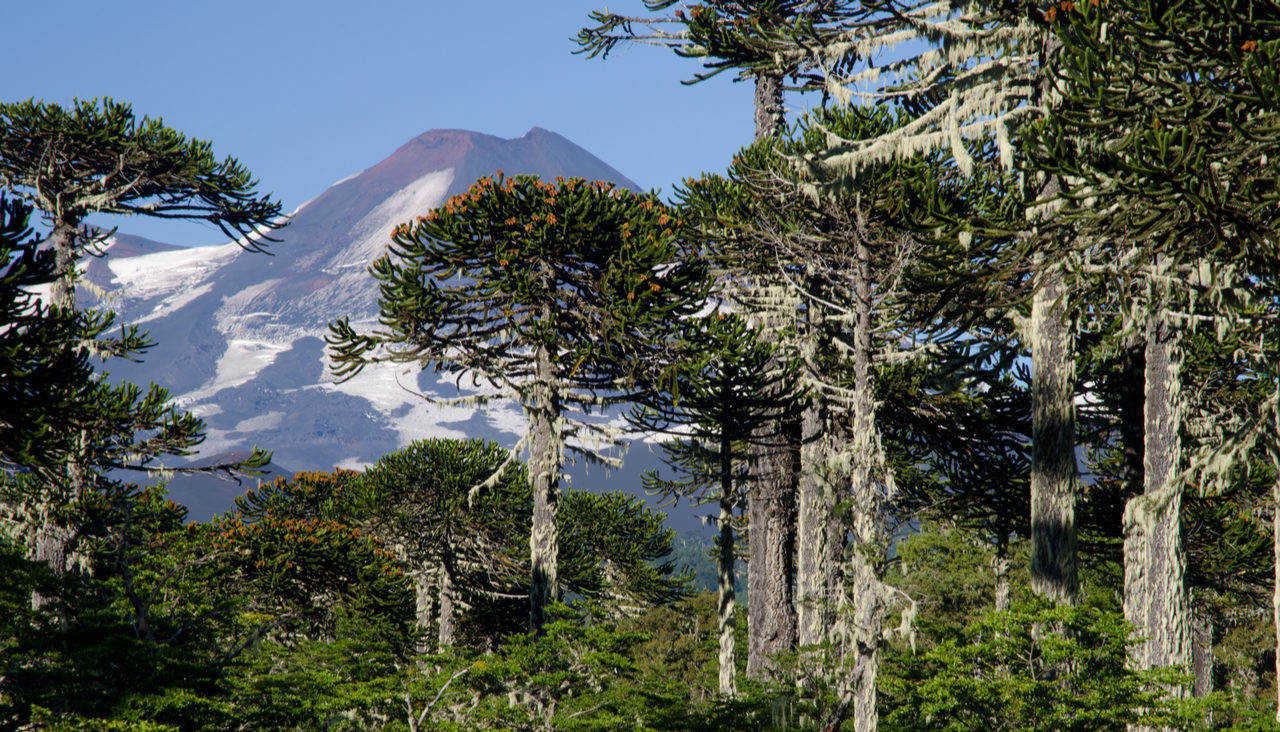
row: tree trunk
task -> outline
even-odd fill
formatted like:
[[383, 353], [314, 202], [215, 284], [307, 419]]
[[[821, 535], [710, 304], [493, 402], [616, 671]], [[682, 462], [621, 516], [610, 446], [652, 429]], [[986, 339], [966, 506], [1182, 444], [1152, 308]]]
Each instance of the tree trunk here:
[[819, 464], [823, 459], [822, 438], [823, 416], [816, 404], [806, 408], [802, 420], [802, 460], [797, 527], [797, 561], [796, 582], [797, 604], [797, 642], [800, 647], [819, 645], [825, 640], [830, 597], [827, 593], [827, 573], [832, 561], [827, 542], [829, 537], [828, 526], [830, 519], [827, 496], [828, 490], [824, 471]]
[[[1179, 433], [1181, 422], [1180, 387], [1181, 360], [1180, 333], [1169, 321], [1163, 304], [1152, 303], [1147, 330], [1145, 355], [1144, 462], [1144, 493], [1127, 501], [1124, 514], [1125, 616], [1146, 639], [1130, 651], [1132, 664], [1140, 669], [1191, 665], [1191, 623], [1189, 598], [1185, 582], [1186, 563], [1180, 518], [1182, 486], [1178, 478], [1182, 454]], [[1177, 687], [1169, 690], [1174, 696], [1185, 697], [1188, 689]]]
[[1276, 431], [1272, 438], [1272, 458], [1276, 476], [1273, 485], [1273, 550], [1275, 562], [1273, 594], [1273, 619], [1276, 635], [1276, 665], [1277, 693], [1276, 720], [1280, 723], [1280, 386], [1278, 386], [1276, 397]]
[[719, 556], [717, 582], [719, 611], [718, 617], [719, 647], [718, 661], [719, 667], [719, 692], [723, 697], [730, 698], [736, 696], [736, 616], [735, 571], [736, 557], [734, 547], [735, 540], [733, 526], [733, 494], [730, 455], [726, 452], [728, 446], [722, 444], [721, 467], [721, 488], [719, 522]]
[[876, 682], [878, 674], [878, 655], [885, 609], [884, 587], [880, 579], [880, 562], [884, 548], [884, 527], [891, 483], [881, 453], [881, 445], [875, 421], [875, 398], [871, 367], [873, 340], [873, 298], [869, 258], [865, 245], [859, 239], [854, 246], [853, 282], [854, 340], [852, 349], [853, 381], [850, 403], [852, 430], [851, 491], [852, 503], [851, 522], [853, 546], [846, 569], [852, 614], [851, 649], [854, 655], [852, 667], [852, 714], [855, 732], [874, 732], [878, 727]]
[[[57, 578], [64, 576], [68, 570], [74, 531], [63, 518], [57, 517], [63, 504], [74, 504], [83, 496], [87, 483], [82, 456], [87, 436], [82, 433], [76, 450], [66, 456], [65, 475], [57, 477], [51, 475], [45, 480], [39, 505], [37, 509], [38, 521], [29, 550], [31, 560], [47, 564]], [[50, 305], [69, 311], [76, 309], [75, 282], [76, 276], [78, 224], [72, 220], [59, 219], [49, 236], [49, 244], [54, 252], [57, 278], [51, 284]], [[33, 589], [31, 600], [32, 609], [38, 610], [50, 605], [55, 600]]]
[[1007, 553], [1007, 542], [1001, 541], [998, 546], [997, 551], [992, 560], [992, 567], [995, 581], [994, 590], [994, 610], [999, 611], [1007, 611], [1010, 607], [1010, 590], [1009, 569], [1010, 563]]
[[757, 141], [764, 138], [775, 137], [779, 135], [785, 122], [785, 113], [781, 74], [776, 73], [762, 72], [755, 77], [755, 97], [754, 101], [755, 119], [755, 137]]
[[770, 655], [792, 651], [795, 646], [796, 619], [793, 601], [794, 504], [798, 456], [798, 439], [792, 439], [787, 424], [775, 422], [765, 426], [761, 444], [755, 455], [756, 472], [748, 501], [749, 518], [748, 529], [749, 563], [748, 580], [748, 652], [747, 675], [757, 679], [768, 679], [773, 667]]
[[1206, 610], [1193, 608], [1192, 629], [1193, 640], [1192, 651], [1193, 697], [1204, 698], [1213, 692], [1213, 623]]
[[439, 622], [437, 648], [441, 651], [454, 645], [455, 641], [455, 607], [454, 594], [455, 590], [448, 566], [448, 562], [442, 562], [439, 581]]
[[1058, 603], [1074, 603], [1078, 591], [1075, 510], [1076, 481], [1074, 393], [1075, 369], [1072, 335], [1068, 325], [1062, 271], [1057, 267], [1049, 267], [1041, 271], [1041, 281], [1033, 296], [1030, 332], [1033, 363], [1031, 497], [1031, 585], [1035, 592]]
[[548, 347], [542, 344], [536, 352], [536, 383], [533, 387], [532, 404], [529, 410], [530, 448], [530, 476], [534, 500], [530, 541], [532, 575], [530, 591], [530, 632], [538, 632], [547, 620], [545, 610], [558, 597], [558, 534], [557, 511], [559, 492], [558, 474], [563, 449], [559, 426], [559, 409], [551, 381], [553, 373], [552, 357]]
[[76, 307], [75, 287], [77, 255], [78, 223], [70, 220], [60, 220], [55, 225], [49, 237], [49, 244], [54, 253], [57, 278], [53, 282], [51, 288], [51, 305], [71, 311]]
[[433, 613], [435, 604], [434, 589], [435, 568], [420, 566], [412, 574], [415, 593], [415, 620], [422, 632], [421, 641], [418, 645], [418, 652], [424, 654], [432, 652], [429, 642], [429, 632], [433, 623]]

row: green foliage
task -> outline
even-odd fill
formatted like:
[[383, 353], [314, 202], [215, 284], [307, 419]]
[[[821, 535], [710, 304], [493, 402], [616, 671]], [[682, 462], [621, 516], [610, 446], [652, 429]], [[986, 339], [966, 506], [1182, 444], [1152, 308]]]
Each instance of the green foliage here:
[[89, 213], [137, 214], [165, 218], [193, 219], [210, 222], [247, 248], [260, 250], [268, 239], [259, 229], [278, 227], [282, 204], [255, 192], [257, 182], [235, 158], [215, 159], [210, 142], [192, 139], [165, 125], [161, 119], [137, 118], [130, 105], [106, 98], [74, 102], [71, 108], [32, 99], [20, 102], [0, 103], [0, 185], [30, 201], [56, 223], [80, 224]]
[[675, 497], [691, 497], [701, 503], [713, 495], [737, 504], [744, 488], [749, 443], [760, 427], [778, 420], [795, 419], [806, 404], [800, 389], [800, 364], [795, 359], [778, 364], [779, 347], [744, 317], [734, 313], [718, 312], [684, 321], [672, 349], [673, 361], [662, 381], [639, 399], [627, 417], [640, 430], [672, 433], [677, 437], [661, 445], [665, 458], [683, 477], [673, 480], [661, 480], [655, 475], [645, 476], [645, 489]]
[[1137, 672], [1126, 667], [1126, 648], [1133, 643], [1131, 629], [1120, 614], [1085, 606], [1049, 607], [1043, 600], [1016, 604], [1009, 611], [989, 613], [967, 628], [960, 638], [946, 640], [917, 657], [898, 655], [885, 664], [882, 683], [883, 723], [886, 730], [977, 730], [1121, 730], [1136, 722], [1191, 730], [1203, 718], [1203, 709], [1166, 700], [1162, 685], [1175, 681], [1178, 675], [1169, 671]]
[[705, 288], [704, 270], [685, 243], [683, 222], [654, 196], [616, 189], [611, 184], [572, 179], [552, 184], [531, 176], [482, 178], [468, 192], [395, 231], [389, 254], [376, 261], [370, 270], [381, 286], [381, 331], [360, 336], [344, 320], [333, 323], [330, 341], [337, 376], [351, 376], [371, 361], [386, 360], [436, 364], [437, 369], [516, 387], [534, 375], [531, 346], [544, 346], [556, 354], [555, 375], [563, 383], [559, 400], [590, 406], [595, 400], [574, 396], [572, 389], [605, 389], [633, 376], [638, 364], [649, 363], [645, 352], [663, 342], [661, 331], [694, 311]]
[[41, 250], [28, 225], [31, 209], [19, 201], [0, 196], [0, 282], [0, 434], [0, 461], [25, 465], [48, 465], [67, 443], [67, 431], [58, 428], [92, 405], [94, 390], [89, 350], [71, 344], [96, 338], [110, 326], [110, 318], [79, 315], [49, 308], [28, 291], [31, 287], [47, 283], [57, 276], [52, 251]]

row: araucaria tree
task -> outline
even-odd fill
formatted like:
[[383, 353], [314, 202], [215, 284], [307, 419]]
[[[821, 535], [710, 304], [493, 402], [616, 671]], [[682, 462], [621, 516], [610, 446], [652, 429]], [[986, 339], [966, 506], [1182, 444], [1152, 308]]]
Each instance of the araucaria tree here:
[[534, 507], [530, 545], [533, 576], [530, 598], [530, 626], [538, 629], [545, 620], [544, 609], [558, 594], [558, 530], [556, 518], [560, 468], [566, 447], [598, 457], [595, 447], [613, 442], [614, 432], [570, 416], [573, 412], [592, 413], [620, 400], [644, 367], [667, 345], [666, 331], [701, 307], [707, 288], [706, 272], [685, 241], [682, 222], [654, 196], [617, 189], [612, 184], [572, 179], [550, 183], [531, 176], [506, 177], [481, 178], [470, 190], [394, 232], [390, 253], [375, 262], [370, 271], [380, 283], [380, 329], [359, 334], [346, 319], [331, 324], [330, 342], [336, 376], [349, 378], [374, 361], [421, 363], [471, 381], [496, 386], [501, 395], [518, 399], [529, 425], [520, 446], [528, 448]]
[[[106, 99], [76, 102], [69, 108], [34, 100], [0, 104], [0, 187], [42, 212], [49, 230], [45, 243], [55, 259], [49, 311], [67, 318], [76, 311], [77, 260], [103, 243], [108, 235], [85, 224], [90, 214], [120, 214], [206, 221], [217, 225], [247, 248], [260, 251], [268, 230], [282, 225], [279, 202], [255, 191], [257, 183], [235, 158], [215, 159], [208, 141], [189, 139], [157, 119], [137, 118], [129, 105]], [[141, 467], [163, 454], [185, 454], [203, 439], [203, 423], [166, 405], [168, 392], [154, 385], [145, 391], [133, 385], [108, 386], [99, 381], [89, 408], [59, 426], [66, 438], [57, 459], [41, 467], [43, 493], [28, 505], [36, 516], [25, 522], [34, 529], [33, 552], [37, 559], [49, 562], [56, 573], [63, 573], [75, 535], [66, 512], [94, 487], [103, 470], [124, 467]], [[102, 356], [136, 354], [150, 343], [134, 329], [125, 327], [115, 339], [96, 338], [106, 329], [103, 325], [91, 340], [69, 332], [66, 347]], [[264, 464], [267, 455], [256, 451], [247, 464]], [[89, 315], [88, 320], [109, 324], [110, 316]]]
[[[1275, 333], [1275, 323], [1248, 317], [1249, 310], [1261, 313], [1276, 272], [1280, 190], [1280, 78], [1276, 77], [1280, 11], [1274, 4], [1201, 1], [1167, 4], [1129, 0], [1098, 5], [1065, 3], [1050, 19], [1063, 44], [1061, 60], [1052, 67], [1063, 98], [1035, 130], [1032, 162], [1065, 180], [1063, 220], [1109, 246], [1092, 252], [1083, 269], [1103, 291], [1130, 294], [1119, 302], [1106, 302], [1125, 332], [1143, 344], [1142, 403], [1130, 497], [1124, 511], [1125, 613], [1145, 638], [1131, 655], [1139, 669], [1191, 663], [1191, 613], [1181, 521], [1184, 490], [1190, 482], [1203, 493], [1220, 491], [1269, 419], [1233, 420], [1218, 406], [1198, 405], [1184, 389], [1184, 353], [1187, 336], [1198, 326], [1213, 329], [1220, 340], [1261, 342], [1256, 332]], [[1209, 454], [1188, 454], [1186, 436], [1206, 427], [1216, 438]]]
[[644, 430], [676, 433], [680, 437], [662, 445], [668, 461], [685, 474], [681, 480], [646, 482], [667, 493], [708, 501], [707, 494], [715, 495], [718, 502], [718, 592], [719, 694], [730, 698], [736, 694], [735, 535], [732, 518], [747, 489], [749, 449], [762, 424], [796, 418], [807, 405], [800, 387], [800, 364], [797, 360], [779, 361], [779, 346], [758, 329], [753, 329], [741, 315], [717, 313], [688, 321], [677, 343], [675, 367], [661, 389], [646, 394], [640, 406], [631, 413], [632, 422]]

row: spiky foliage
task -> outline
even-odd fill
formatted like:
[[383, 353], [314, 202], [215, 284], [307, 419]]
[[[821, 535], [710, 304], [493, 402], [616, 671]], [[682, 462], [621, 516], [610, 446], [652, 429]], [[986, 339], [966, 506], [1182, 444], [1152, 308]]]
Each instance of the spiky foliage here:
[[[1280, 189], [1280, 78], [1274, 73], [1280, 46], [1280, 14], [1274, 6], [1225, 2], [1186, 2], [1169, 5], [1141, 2], [1066, 5], [1050, 20], [1062, 44], [1061, 58], [1051, 68], [1063, 98], [1034, 133], [1031, 162], [1064, 178], [1062, 220], [1101, 244], [1080, 255], [1082, 280], [1096, 286], [1119, 331], [1140, 340], [1143, 348], [1143, 432], [1129, 442], [1142, 442], [1141, 494], [1128, 499], [1125, 510], [1126, 615], [1150, 638], [1135, 650], [1135, 664], [1146, 667], [1186, 663], [1190, 658], [1190, 611], [1186, 583], [1186, 557], [1179, 526], [1184, 482], [1192, 476], [1205, 492], [1220, 491], [1270, 418], [1271, 403], [1240, 420], [1213, 405], [1199, 404], [1184, 391], [1187, 336], [1200, 326], [1211, 327], [1222, 340], [1253, 340], [1252, 313], [1269, 320], [1267, 301], [1275, 298]], [[1205, 412], [1212, 415], [1210, 450], [1190, 452], [1181, 428], [1205, 423]]]
[[236, 158], [216, 159], [210, 142], [188, 138], [159, 119], [137, 118], [130, 105], [106, 98], [74, 102], [70, 108], [35, 100], [0, 104], [0, 186], [11, 189], [45, 213], [52, 223], [77, 226], [93, 213], [129, 214], [210, 222], [247, 248], [260, 251], [270, 240], [259, 230], [280, 226], [281, 203], [256, 192], [257, 181]]
[[733, 313], [717, 313], [685, 322], [675, 350], [678, 359], [669, 380], [631, 411], [630, 420], [643, 430], [675, 433], [676, 437], [662, 446], [666, 458], [684, 477], [663, 481], [652, 475], [645, 476], [646, 487], [674, 497], [690, 497], [696, 503], [708, 502], [713, 494], [719, 504], [718, 569], [720, 694], [729, 698], [736, 694], [734, 513], [747, 491], [751, 443], [760, 439], [761, 425], [796, 419], [806, 406], [800, 387], [800, 362], [778, 358], [778, 343], [767, 341], [761, 329], [751, 327], [746, 319]]
[[606, 58], [618, 45], [630, 42], [668, 47], [679, 56], [703, 60], [705, 72], [695, 74], [690, 83], [696, 83], [730, 70], [737, 72], [740, 79], [749, 78], [762, 73], [799, 74], [812, 60], [797, 56], [788, 67], [779, 67], [780, 57], [775, 53], [780, 38], [800, 39], [818, 48], [840, 21], [853, 16], [857, 4], [827, 0], [767, 0], [729, 1], [719, 0], [691, 5], [683, 3], [669, 14], [659, 15], [677, 5], [677, 0], [644, 0], [645, 9], [654, 15], [644, 17], [626, 16], [606, 11], [593, 11], [589, 16], [598, 26], [583, 29], [578, 33], [579, 53]]
[[60, 428], [71, 420], [69, 416], [89, 407], [94, 386], [89, 351], [77, 345], [79, 341], [95, 339], [108, 326], [104, 319], [52, 309], [43, 303], [28, 289], [51, 281], [55, 276], [52, 252], [41, 250], [28, 225], [31, 209], [19, 201], [0, 197], [0, 262], [6, 263], [0, 273], [0, 395], [0, 460], [7, 463], [31, 466], [50, 465], [67, 446], [67, 433]]
[[[99, 338], [111, 323], [110, 315], [78, 314], [75, 293], [78, 259], [106, 239], [106, 235], [84, 225], [89, 214], [102, 213], [205, 220], [243, 237], [243, 246], [259, 250], [263, 236], [256, 229], [277, 227], [280, 204], [253, 191], [257, 183], [233, 157], [218, 163], [206, 141], [190, 140], [158, 120], [137, 119], [129, 105], [106, 99], [74, 103], [71, 108], [33, 100], [0, 104], [0, 186], [42, 212], [50, 229], [44, 243], [52, 253], [53, 276], [49, 305], [60, 317], [84, 322], [79, 332], [65, 332], [64, 351], [81, 355], [135, 356], [149, 344], [136, 328], [123, 327], [118, 339]], [[64, 438], [47, 441], [46, 448], [57, 453], [40, 472], [45, 481], [36, 494], [20, 496], [19, 511], [34, 557], [50, 563], [56, 573], [64, 572], [79, 532], [71, 515], [79, 501], [101, 487], [100, 472], [118, 467], [146, 467], [160, 456], [188, 454], [203, 438], [203, 422], [166, 405], [168, 393], [153, 384], [147, 390], [128, 384], [112, 387], [95, 381], [92, 398], [94, 408], [71, 415], [59, 426]], [[217, 468], [261, 466], [270, 457], [257, 450], [247, 462]]]
[[558, 551], [556, 520], [560, 466], [568, 438], [580, 438], [568, 447], [599, 459], [598, 448], [616, 437], [610, 430], [568, 416], [572, 411], [591, 412], [615, 402], [667, 345], [666, 332], [699, 307], [706, 290], [705, 270], [685, 240], [683, 222], [654, 196], [616, 189], [612, 184], [572, 179], [549, 183], [532, 176], [507, 177], [485, 177], [445, 205], [395, 229], [390, 254], [376, 261], [370, 271], [380, 283], [380, 329], [361, 335], [345, 319], [332, 324], [329, 340], [338, 377], [352, 377], [367, 364], [382, 361], [415, 363], [497, 388], [500, 396], [517, 398], [530, 425], [519, 447], [528, 447], [534, 495], [532, 553], [534, 586], [531, 596], [531, 626], [541, 624], [543, 607], [557, 595], [556, 559]]

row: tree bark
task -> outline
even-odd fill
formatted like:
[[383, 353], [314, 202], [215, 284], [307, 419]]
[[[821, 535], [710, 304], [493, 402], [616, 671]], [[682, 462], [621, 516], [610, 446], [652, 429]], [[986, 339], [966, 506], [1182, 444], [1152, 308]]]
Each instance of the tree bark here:
[[443, 562], [440, 569], [439, 590], [439, 621], [437, 647], [441, 651], [454, 645], [455, 641], [455, 607], [454, 594], [455, 590], [447, 562]]
[[880, 578], [880, 562], [884, 548], [889, 479], [882, 459], [879, 435], [875, 421], [875, 396], [871, 368], [873, 341], [873, 297], [869, 257], [865, 246], [859, 239], [854, 246], [853, 282], [854, 340], [852, 349], [853, 381], [850, 407], [852, 426], [851, 492], [853, 505], [851, 519], [853, 548], [846, 569], [852, 614], [851, 649], [854, 655], [852, 666], [852, 714], [855, 732], [874, 732], [878, 727], [876, 679], [878, 675], [879, 647], [885, 608], [884, 587]]
[[1041, 271], [1041, 280], [1033, 296], [1030, 332], [1033, 363], [1032, 410], [1031, 517], [1031, 585], [1035, 592], [1058, 603], [1074, 603], [1078, 591], [1075, 510], [1076, 482], [1074, 391], [1075, 369], [1072, 335], [1068, 325], [1062, 271], [1051, 265]]
[[794, 542], [793, 518], [798, 456], [798, 440], [790, 439], [788, 424], [775, 422], [765, 426], [761, 447], [756, 454], [756, 470], [748, 502], [748, 541], [750, 561], [748, 575], [748, 676], [758, 679], [768, 679], [774, 667], [770, 655], [792, 651], [795, 647], [796, 622], [792, 581]]
[[992, 559], [992, 567], [995, 581], [994, 590], [994, 610], [999, 611], [1007, 611], [1010, 607], [1010, 591], [1009, 568], [1010, 563], [1007, 553], [1006, 542], [1001, 541], [996, 553]]
[[719, 692], [724, 698], [736, 697], [736, 618], [734, 529], [732, 525], [733, 517], [733, 496], [731, 468], [727, 463], [725, 450], [728, 445], [722, 445], [721, 490], [719, 520], [719, 556], [717, 582], [719, 611], [718, 616], [719, 646], [718, 660], [719, 668]]
[[433, 576], [435, 572], [431, 566], [419, 566], [412, 574], [415, 593], [415, 620], [422, 632], [421, 641], [418, 645], [418, 653], [431, 653], [428, 634], [432, 626], [434, 617], [433, 613], [435, 604]]
[[[30, 559], [48, 565], [56, 577], [63, 577], [68, 570], [74, 531], [58, 514], [61, 503], [75, 504], [85, 492], [87, 482], [82, 455], [87, 437], [82, 433], [78, 449], [66, 456], [65, 476], [46, 480], [37, 511], [38, 521], [29, 549]], [[50, 300], [52, 307], [73, 311], [76, 307], [75, 285], [77, 255], [78, 224], [72, 220], [60, 217], [49, 236], [50, 246], [54, 252], [57, 278], [52, 282]], [[33, 590], [31, 600], [32, 609], [39, 610], [52, 604], [55, 599]]]
[[1272, 601], [1273, 619], [1276, 635], [1276, 667], [1277, 689], [1276, 720], [1280, 723], [1280, 386], [1278, 386], [1276, 396], [1276, 422], [1272, 448], [1272, 458], [1276, 476], [1273, 485], [1273, 552], [1275, 561], [1273, 595]]
[[756, 75], [754, 104], [755, 116], [755, 140], [779, 136], [785, 121], [785, 111], [782, 84], [782, 74], [763, 72]]
[[[1164, 304], [1153, 303], [1148, 318], [1145, 353], [1144, 422], [1144, 493], [1127, 501], [1124, 516], [1125, 616], [1145, 639], [1130, 651], [1132, 664], [1140, 669], [1176, 666], [1189, 667], [1192, 661], [1190, 604], [1185, 580], [1186, 562], [1180, 518], [1182, 487], [1179, 477], [1181, 450], [1179, 431], [1181, 424], [1180, 376], [1182, 357], [1179, 331], [1171, 324]], [[1169, 692], [1178, 697], [1186, 697], [1186, 687], [1175, 687]]]
[[536, 354], [536, 371], [529, 417], [530, 427], [530, 473], [534, 500], [530, 541], [532, 575], [530, 591], [530, 632], [538, 632], [547, 620], [545, 610], [558, 596], [558, 534], [557, 511], [559, 493], [558, 476], [562, 450], [562, 442], [558, 426], [559, 412], [552, 383], [553, 373], [552, 357], [548, 346], [540, 345]]
[[1193, 697], [1204, 698], [1213, 692], [1213, 623], [1206, 610], [1202, 609], [1196, 610], [1193, 606], [1192, 631], [1193, 640], [1192, 653]]
[[797, 570], [796, 574], [797, 612], [797, 642], [800, 647], [819, 645], [825, 640], [830, 601], [827, 584], [828, 567], [833, 563], [828, 545], [830, 515], [827, 497], [828, 490], [824, 472], [819, 465], [823, 456], [822, 436], [823, 416], [818, 406], [809, 406], [802, 416], [802, 460], [797, 527]]

